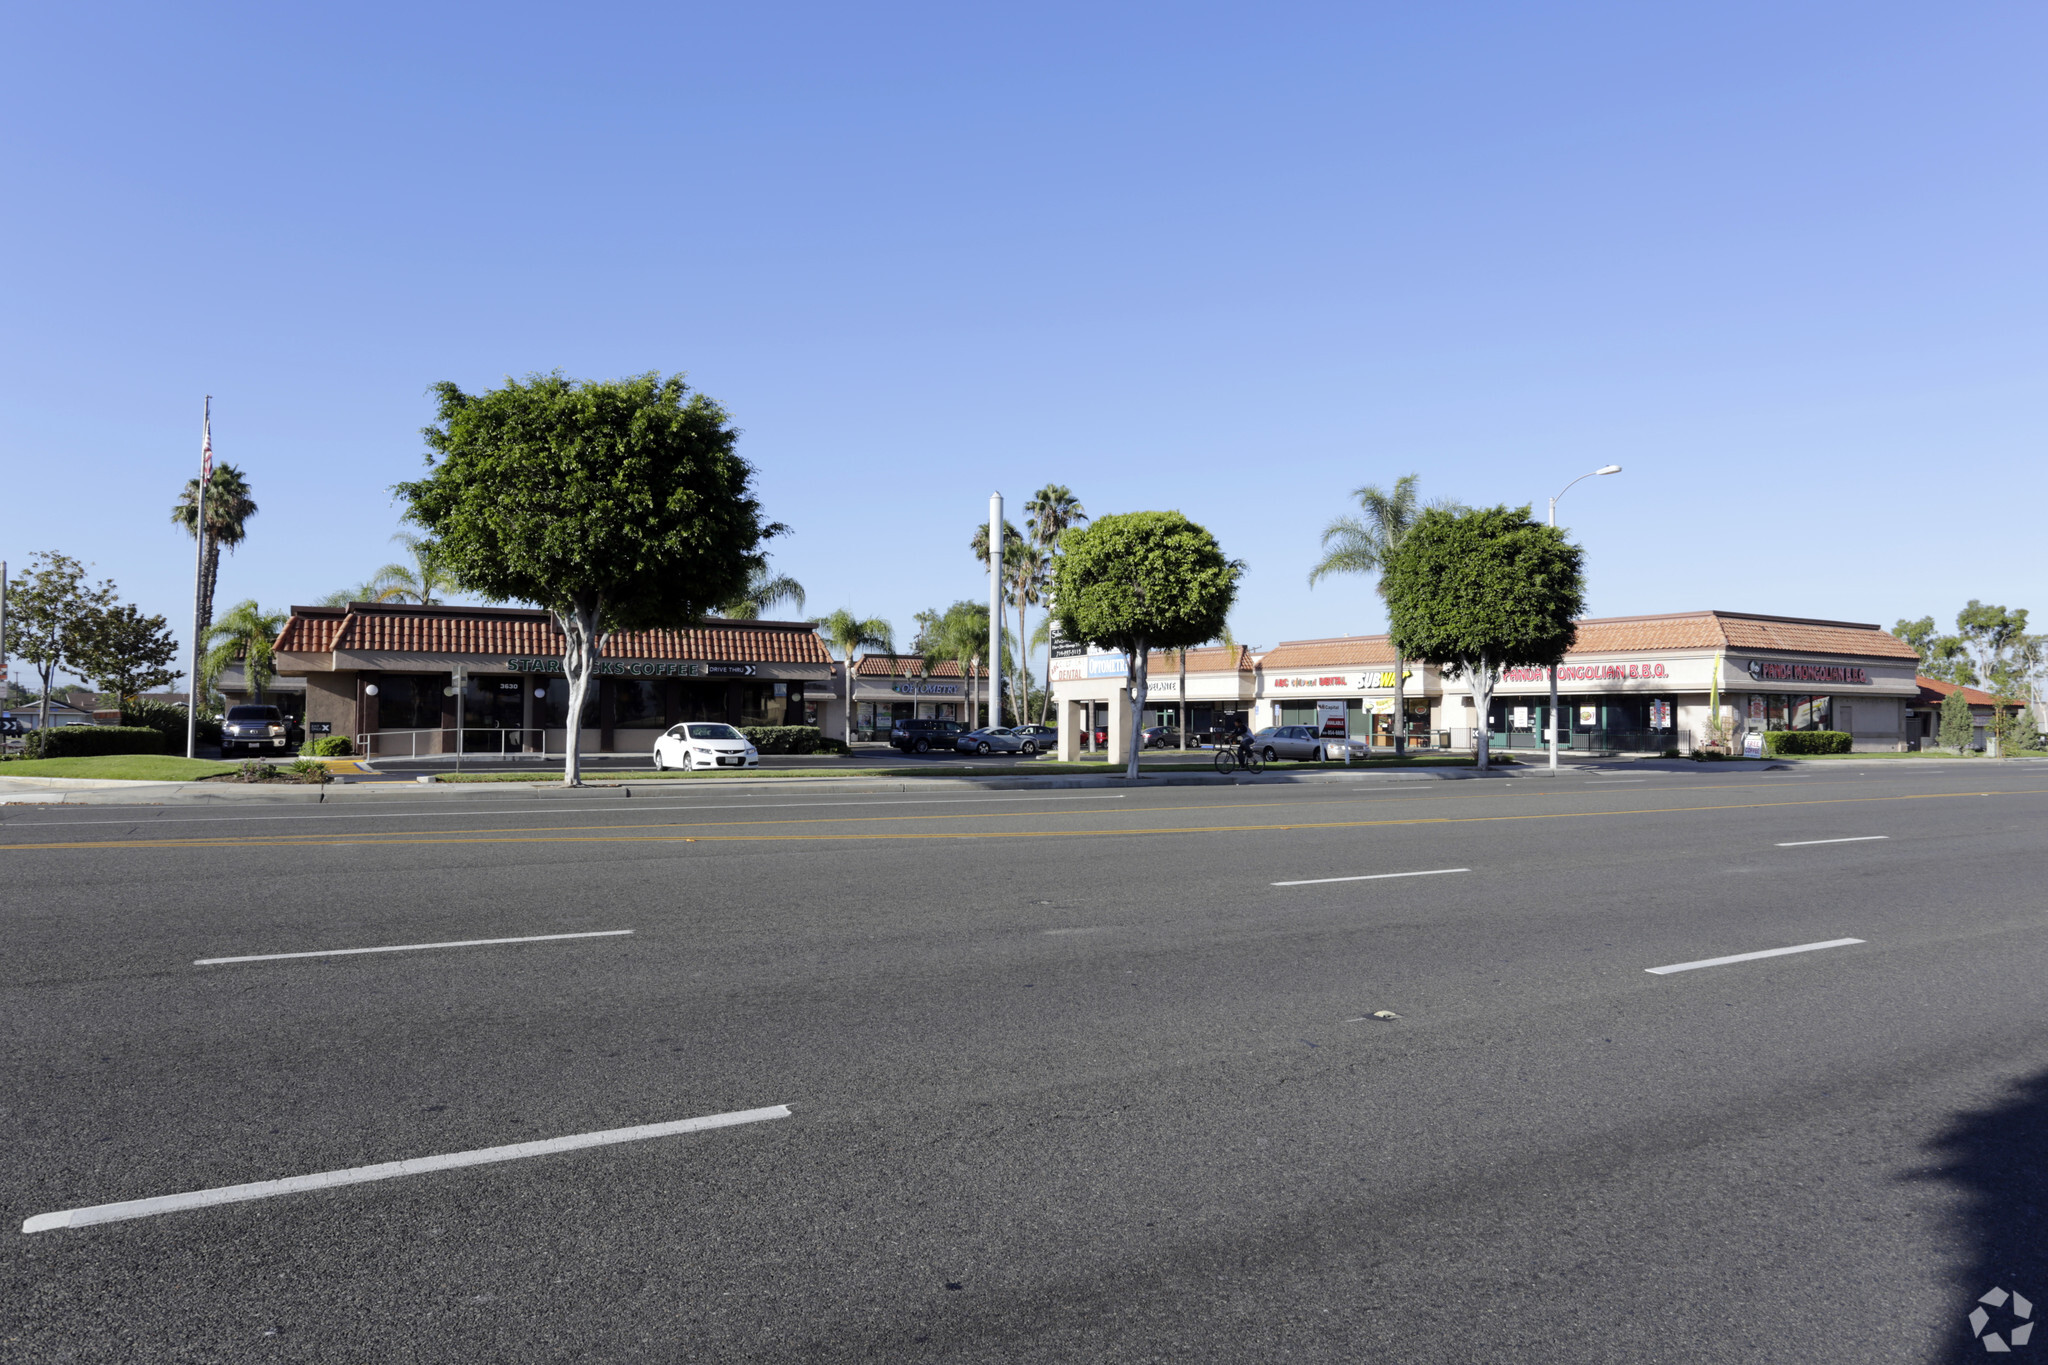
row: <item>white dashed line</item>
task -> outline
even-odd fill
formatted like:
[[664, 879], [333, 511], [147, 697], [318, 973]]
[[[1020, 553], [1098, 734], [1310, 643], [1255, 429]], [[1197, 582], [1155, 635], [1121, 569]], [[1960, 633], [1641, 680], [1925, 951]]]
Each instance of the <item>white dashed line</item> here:
[[1318, 884], [1440, 875], [1472, 871], [1468, 867], [1405, 872], [1274, 882], [1269, 885], [1283, 887]]
[[770, 1107], [406, 1160], [166, 1196], [85, 1207], [33, 1216], [21, 1225], [24, 1234], [153, 1216], [165, 1213], [458, 1168], [790, 1117], [792, 1111], [784, 1104]]
[[628, 929], [613, 931], [596, 931], [503, 938], [358, 948], [226, 957], [194, 960], [193, 965], [216, 965], [262, 961], [412, 951], [432, 949], [594, 938], [599, 937], [632, 935], [635, 931]]
[[1855, 842], [1888, 840], [1889, 836], [1855, 836], [1853, 837], [1801, 841], [1781, 842], [1775, 845], [1781, 847], [1792, 847]]
[[1864, 943], [1862, 939], [1845, 938], [1834, 940], [1752, 952], [1645, 969], [1649, 974], [1669, 974], [1722, 965]]

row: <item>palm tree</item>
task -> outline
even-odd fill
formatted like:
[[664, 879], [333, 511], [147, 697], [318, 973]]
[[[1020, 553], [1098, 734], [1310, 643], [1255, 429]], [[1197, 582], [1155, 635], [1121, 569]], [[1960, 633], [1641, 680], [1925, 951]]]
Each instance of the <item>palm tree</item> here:
[[[1065, 485], [1049, 484], [1044, 486], [1025, 503], [1026, 525], [1033, 542], [1044, 554], [1045, 560], [1040, 573], [1041, 586], [1051, 581], [1051, 557], [1057, 553], [1060, 539], [1065, 531], [1088, 521], [1089, 517], [1079, 499]], [[1049, 631], [1044, 631], [1047, 648], [1046, 680], [1042, 708], [1050, 707], [1052, 656]], [[1039, 642], [1039, 633], [1034, 633], [1030, 638], [1034, 644]], [[1046, 720], [1049, 710], [1042, 709], [1041, 724]]]
[[928, 611], [919, 613], [920, 632], [915, 648], [928, 668], [950, 660], [958, 664], [970, 688], [968, 723], [971, 729], [979, 720], [979, 664], [988, 639], [988, 612], [985, 606], [964, 600], [956, 603], [943, 614]]
[[715, 614], [728, 619], [758, 620], [769, 610], [784, 603], [792, 604], [798, 613], [806, 606], [806, 592], [802, 585], [790, 576], [773, 572], [764, 560], [752, 570], [744, 587], [735, 595], [716, 609]]
[[265, 687], [275, 675], [273, 646], [288, 617], [281, 611], [264, 612], [253, 598], [237, 604], [217, 622], [210, 625], [202, 640], [200, 668], [202, 694], [211, 690], [219, 673], [239, 657], [244, 661], [246, 680], [258, 703], [262, 701]]
[[845, 662], [844, 738], [850, 750], [854, 706], [854, 672], [856, 651], [867, 649], [893, 650], [893, 628], [887, 620], [878, 617], [861, 619], [844, 607], [814, 621], [828, 646], [839, 651]]
[[375, 596], [361, 600], [413, 602], [423, 606], [445, 603], [450, 594], [462, 592], [462, 585], [448, 564], [440, 543], [431, 537], [401, 531], [391, 538], [406, 547], [413, 559], [412, 565], [398, 563], [386, 564], [370, 581], [381, 589]]
[[[214, 467], [205, 491], [205, 538], [202, 545], [199, 619], [198, 626], [202, 640], [211, 624], [220, 549], [225, 545], [231, 552], [246, 536], [246, 521], [258, 511], [241, 471], [225, 461]], [[189, 480], [171, 512], [171, 520], [197, 537], [198, 504], [200, 500], [200, 480]]]
[[[1310, 587], [1331, 574], [1366, 574], [1380, 581], [1389, 558], [1413, 526], [1420, 510], [1416, 489], [1418, 474], [1398, 478], [1389, 492], [1371, 484], [1353, 491], [1360, 504], [1360, 516], [1343, 516], [1333, 520], [1320, 536], [1326, 554], [1307, 576]], [[1396, 655], [1393, 677], [1394, 734], [1396, 757], [1405, 755], [1406, 717], [1404, 686], [1405, 660]], [[1383, 581], [1376, 584], [1384, 599]]]

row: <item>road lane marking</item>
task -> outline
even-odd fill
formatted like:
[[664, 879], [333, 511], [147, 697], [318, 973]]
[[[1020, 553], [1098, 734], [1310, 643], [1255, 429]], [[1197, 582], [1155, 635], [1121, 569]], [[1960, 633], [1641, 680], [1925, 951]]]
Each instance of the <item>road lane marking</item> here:
[[636, 931], [628, 929], [613, 931], [593, 931], [478, 940], [454, 941], [359, 948], [224, 957], [194, 960], [193, 965], [217, 965], [249, 962], [409, 951], [443, 948], [465, 947], [631, 935]]
[[1833, 940], [1739, 954], [1645, 969], [1649, 974], [1668, 974], [1747, 961], [1820, 950], [1863, 943], [1862, 939], [1844, 938]]
[[1283, 887], [1318, 884], [1440, 875], [1469, 872], [1470, 868], [1453, 868], [1429, 870], [1326, 878], [1276, 882], [1269, 884], [1276, 887]]
[[146, 1217], [166, 1213], [472, 1166], [496, 1163], [572, 1150], [637, 1141], [790, 1117], [787, 1104], [659, 1123], [385, 1163], [159, 1197], [78, 1208], [32, 1216], [21, 1225], [23, 1234]]
[[[283, 835], [263, 839], [208, 837], [149, 840], [106, 840], [0, 844], [0, 852], [316, 847], [347, 848], [480, 844], [860, 842], [947, 839], [1064, 839], [1272, 832], [1276, 830], [1330, 830], [1542, 820], [1608, 820], [1664, 814], [1702, 814], [1786, 807], [2048, 794], [2046, 788], [1990, 792], [1929, 793], [1596, 811], [1460, 816], [1424, 816], [1371, 820], [1263, 824], [1026, 831], [948, 831], [927, 829], [903, 833], [701, 834], [537, 834], [507, 837], [505, 830], [419, 835], [373, 832], [350, 835]], [[1120, 815], [1161, 809], [1193, 814], [1218, 807], [1124, 808]], [[707, 822], [674, 822], [654, 829], [719, 828]], [[866, 817], [847, 821], [728, 822], [732, 824], [864, 823]], [[1313, 802], [1313, 804], [1349, 804], [1372, 797]], [[1232, 803], [1234, 806], [1271, 806], [1283, 802]], [[972, 817], [907, 816], [911, 820]]]
[[[4, 821], [5, 828], [90, 826], [95, 825], [157, 825], [175, 823], [246, 823], [294, 820], [401, 819], [411, 814], [429, 813], [453, 818], [475, 816], [516, 816], [563, 811], [591, 812], [587, 802], [552, 806], [521, 806], [514, 809], [452, 810], [433, 806], [360, 812], [328, 812], [281, 815], [210, 815], [206, 816], [40, 821]], [[643, 803], [617, 813], [636, 817], [655, 811], [682, 810], [730, 810], [807, 808], [830, 806], [884, 807], [965, 802], [1128, 800], [1130, 792], [1048, 796], [972, 796], [864, 801], [804, 801], [771, 803], [737, 802], [717, 803], [683, 801], [671, 804]]]
[[1890, 836], [1855, 836], [1851, 837], [1801, 841], [1781, 842], [1775, 845], [1781, 847], [1792, 847], [1853, 842], [1888, 840]]

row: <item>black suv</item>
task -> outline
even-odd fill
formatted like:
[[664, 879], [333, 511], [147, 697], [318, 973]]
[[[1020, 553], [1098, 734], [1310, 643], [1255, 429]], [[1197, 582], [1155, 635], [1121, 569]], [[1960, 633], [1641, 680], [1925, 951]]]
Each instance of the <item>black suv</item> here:
[[948, 754], [955, 753], [957, 737], [967, 732], [968, 728], [963, 722], [939, 719], [898, 719], [893, 722], [889, 739], [891, 745], [905, 752], [925, 753], [937, 749]]
[[240, 753], [284, 755], [292, 745], [291, 726], [277, 707], [265, 705], [230, 705], [222, 723], [221, 754], [224, 759]]

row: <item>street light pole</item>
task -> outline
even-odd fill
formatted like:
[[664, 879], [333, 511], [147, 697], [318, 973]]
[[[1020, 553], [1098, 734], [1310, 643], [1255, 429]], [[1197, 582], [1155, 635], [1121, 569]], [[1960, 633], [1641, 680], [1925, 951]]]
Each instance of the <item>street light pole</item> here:
[[[1558, 714], [1559, 700], [1557, 674], [1558, 662], [1549, 667], [1549, 704], [1547, 714], [1549, 768], [1554, 772], [1559, 768], [1559, 731]], [[1620, 465], [1607, 465], [1573, 480], [1558, 494], [1549, 499], [1548, 523], [1553, 529], [1556, 525], [1556, 504], [1572, 486], [1588, 477], [1609, 475], [1621, 472]]]
[[1003, 496], [998, 490], [990, 496], [988, 545], [990, 588], [988, 675], [991, 681], [988, 725], [992, 728], [1002, 724], [1000, 716], [1001, 684], [1003, 580]]

